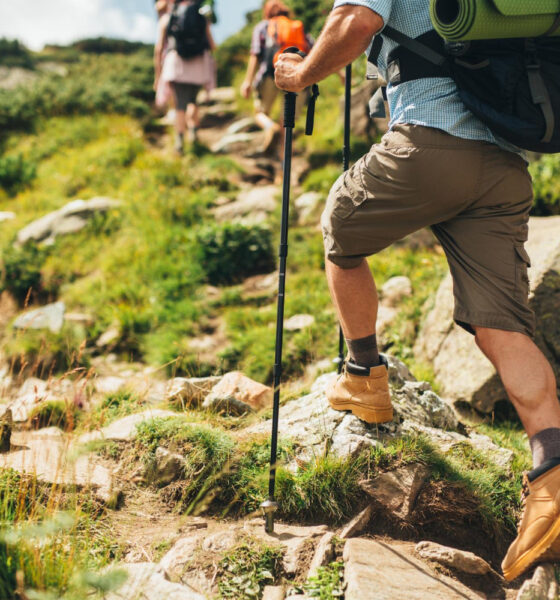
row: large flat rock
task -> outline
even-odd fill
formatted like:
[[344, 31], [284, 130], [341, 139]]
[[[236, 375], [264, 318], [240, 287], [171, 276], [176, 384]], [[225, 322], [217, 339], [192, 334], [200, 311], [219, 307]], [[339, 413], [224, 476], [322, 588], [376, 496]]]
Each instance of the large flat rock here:
[[16, 451], [5, 454], [0, 454], [0, 468], [10, 468], [22, 473], [34, 475], [38, 480], [51, 485], [67, 486], [93, 489], [98, 499], [110, 505], [116, 505], [120, 493], [114, 485], [112, 473], [105, 466], [95, 463], [93, 456], [76, 456], [71, 450], [69, 443], [55, 427], [47, 431], [34, 433], [26, 435], [15, 435], [13, 441], [19, 446]]
[[345, 596], [346, 600], [394, 600], [398, 599], [417, 600], [452, 600], [479, 599], [480, 597], [461, 584], [431, 571], [419, 561], [399, 547], [393, 547], [384, 542], [358, 538], [347, 540], [344, 551], [346, 591]]
[[[453, 299], [451, 278], [449, 274], [442, 283], [435, 298], [434, 307], [427, 316], [414, 349], [417, 356], [432, 361], [436, 377], [441, 389], [442, 396], [456, 403], [469, 403], [481, 412], [490, 413], [498, 401], [507, 401], [507, 395], [493, 366], [477, 347], [472, 336], [453, 322]], [[537, 316], [537, 329], [535, 340], [550, 361], [560, 383], [560, 217], [532, 218], [529, 225], [529, 238], [526, 247], [532, 263], [529, 273], [531, 288], [530, 303]]]

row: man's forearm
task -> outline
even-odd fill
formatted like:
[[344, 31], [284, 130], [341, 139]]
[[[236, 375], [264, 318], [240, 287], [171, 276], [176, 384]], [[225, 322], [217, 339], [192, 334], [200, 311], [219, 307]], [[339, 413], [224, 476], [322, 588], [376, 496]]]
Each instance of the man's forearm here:
[[383, 19], [370, 9], [365, 7], [353, 5], [345, 5], [336, 9], [331, 13], [323, 30], [311, 52], [301, 66], [300, 74], [302, 87], [306, 87], [323, 79], [330, 75], [339, 71], [360, 56], [367, 48], [372, 38], [383, 26]]

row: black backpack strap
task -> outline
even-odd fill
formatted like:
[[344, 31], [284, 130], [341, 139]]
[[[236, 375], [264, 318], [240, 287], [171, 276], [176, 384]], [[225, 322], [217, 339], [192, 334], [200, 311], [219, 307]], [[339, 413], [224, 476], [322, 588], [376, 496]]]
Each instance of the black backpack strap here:
[[398, 44], [396, 48], [392, 50], [388, 57], [387, 72], [388, 83], [394, 85], [418, 79], [430, 77], [450, 77], [448, 60], [445, 51], [445, 43], [434, 29], [416, 38], [412, 38], [389, 26], [385, 26], [380, 36], [375, 37], [368, 59], [368, 63], [376, 65], [378, 61], [384, 37], [391, 39]]

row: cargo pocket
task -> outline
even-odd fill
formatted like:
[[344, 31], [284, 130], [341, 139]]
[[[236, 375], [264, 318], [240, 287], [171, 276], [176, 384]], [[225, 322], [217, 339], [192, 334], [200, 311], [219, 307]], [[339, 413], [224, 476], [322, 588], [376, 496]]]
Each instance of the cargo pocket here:
[[531, 260], [523, 245], [515, 245], [515, 253], [516, 264], [515, 262], [516, 287], [515, 292], [516, 298], [523, 302], [527, 301], [529, 295], [530, 287], [528, 272], [528, 269], [531, 265]]
[[352, 216], [356, 210], [366, 199], [366, 193], [364, 189], [360, 172], [363, 167], [362, 159], [355, 165], [342, 175], [333, 187], [331, 191], [332, 201], [332, 211], [335, 216], [342, 220], [346, 220]]

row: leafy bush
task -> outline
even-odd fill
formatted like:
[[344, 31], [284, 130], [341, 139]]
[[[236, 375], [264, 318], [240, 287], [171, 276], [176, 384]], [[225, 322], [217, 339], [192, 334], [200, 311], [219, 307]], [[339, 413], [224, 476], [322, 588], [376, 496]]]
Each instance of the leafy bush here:
[[20, 155], [0, 157], [0, 187], [4, 189], [10, 196], [14, 196], [21, 190], [30, 185], [30, 184], [36, 176], [37, 167], [35, 163], [24, 159], [20, 153]]
[[35, 429], [39, 429], [52, 426], [60, 428], [64, 430], [71, 430], [74, 428], [78, 414], [78, 407], [74, 404], [69, 404], [62, 400], [53, 400], [44, 402], [34, 407], [31, 413], [30, 418], [31, 425]]
[[46, 257], [46, 251], [31, 243], [21, 247], [15, 247], [10, 245], [3, 249], [0, 265], [0, 291], [6, 290], [12, 293], [18, 302], [23, 305], [30, 295], [42, 296], [43, 292], [41, 270]]
[[153, 70], [149, 54], [144, 52], [128, 55], [83, 56], [79, 62], [71, 66], [67, 77], [61, 77], [55, 74], [44, 75], [34, 85], [17, 88], [13, 90], [0, 90], [0, 131], [5, 134], [14, 131], [31, 129], [37, 118], [64, 115], [90, 114], [95, 112], [126, 114], [139, 118], [146, 118], [150, 112], [149, 104], [153, 99]]
[[153, 49], [152, 45], [147, 44], [140, 42], [133, 42], [121, 39], [116, 39], [104, 37], [99, 37], [95, 38], [89, 38], [77, 41], [69, 46], [82, 53], [97, 54], [132, 54], [142, 50], [145, 50], [151, 53]]
[[7, 549], [4, 543], [0, 541], [0, 597], [8, 599], [14, 597], [16, 586], [16, 566], [13, 561], [12, 557], [8, 556]]
[[31, 54], [27, 48], [17, 40], [9, 40], [6, 38], [0, 38], [0, 65], [12, 68], [17, 67], [28, 69], [34, 69], [34, 62]]
[[208, 226], [197, 233], [197, 240], [201, 263], [211, 284], [220, 285], [232, 284], [252, 275], [273, 271], [275, 264], [272, 243], [272, 234], [269, 228], [261, 226], [249, 226], [228, 223]]
[[560, 158], [556, 155], [546, 155], [539, 160], [533, 163], [530, 167], [530, 172], [533, 178], [534, 199], [533, 212], [534, 216], [546, 216], [560, 214]]

